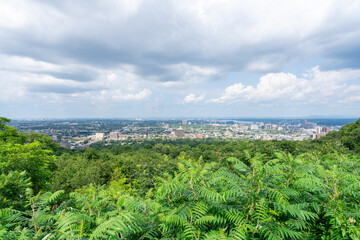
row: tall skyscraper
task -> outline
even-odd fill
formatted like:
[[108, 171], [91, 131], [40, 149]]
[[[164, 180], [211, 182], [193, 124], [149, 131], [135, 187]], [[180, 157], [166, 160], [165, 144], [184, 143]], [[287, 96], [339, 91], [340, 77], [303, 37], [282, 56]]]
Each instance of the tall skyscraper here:
[[316, 135], [320, 135], [321, 133], [322, 127], [318, 126], [316, 128]]

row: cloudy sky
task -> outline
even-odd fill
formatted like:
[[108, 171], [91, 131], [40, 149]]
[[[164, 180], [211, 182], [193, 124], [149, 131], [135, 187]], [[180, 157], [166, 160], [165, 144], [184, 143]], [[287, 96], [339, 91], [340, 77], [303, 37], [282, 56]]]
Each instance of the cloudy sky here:
[[109, 118], [160, 117], [294, 117], [314, 115], [331, 116], [360, 116], [360, 0], [293, 0], [250, 1], [228, 0], [91, 0], [84, 1], [64, 0], [0, 0], [0, 116], [12, 118], [51, 118], [92, 117]]

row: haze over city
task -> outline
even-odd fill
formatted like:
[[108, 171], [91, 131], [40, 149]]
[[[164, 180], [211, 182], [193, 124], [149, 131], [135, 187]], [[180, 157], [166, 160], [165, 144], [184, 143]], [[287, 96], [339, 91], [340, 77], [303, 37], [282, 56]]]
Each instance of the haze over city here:
[[203, 0], [191, 1], [154, 1], [150, 0], [82, 1], [0, 0], [0, 116], [13, 118], [135, 118], [139, 115], [144, 118], [157, 117], [279, 117], [328, 116], [345, 116], [358, 117], [360, 113], [360, 2], [356, 0], [334, 1], [234, 1], [230, 0], [214, 1]]

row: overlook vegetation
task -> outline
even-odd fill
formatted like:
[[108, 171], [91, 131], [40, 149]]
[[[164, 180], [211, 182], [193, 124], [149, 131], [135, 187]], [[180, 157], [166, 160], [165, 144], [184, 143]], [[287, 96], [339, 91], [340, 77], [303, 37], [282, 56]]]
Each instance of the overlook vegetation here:
[[342, 144], [349, 149], [354, 151], [358, 153], [360, 153], [360, 119], [354, 123], [345, 125], [345, 126], [340, 129], [340, 131], [335, 132], [330, 132], [326, 139], [331, 140], [331, 139], [335, 139], [339, 141]]
[[311, 141], [234, 141], [204, 140], [150, 141], [140, 144], [103, 146], [100, 142], [89, 149], [72, 151], [60, 148], [47, 136], [31, 133], [20, 133], [15, 129], [6, 125], [8, 119], [0, 117], [0, 239], [177, 239], [360, 239], [360, 158], [358, 154], [360, 147], [360, 121], [343, 127], [339, 132], [333, 132], [324, 138]]

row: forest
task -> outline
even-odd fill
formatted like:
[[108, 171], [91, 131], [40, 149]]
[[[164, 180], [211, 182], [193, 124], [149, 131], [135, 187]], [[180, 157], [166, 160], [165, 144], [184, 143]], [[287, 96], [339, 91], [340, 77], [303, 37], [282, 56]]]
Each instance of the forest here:
[[9, 119], [0, 117], [0, 239], [127, 239], [131, 240], [144, 239], [187, 239], [191, 240], [212, 239], [360, 239], [360, 119], [320, 139], [301, 141], [271, 141], [251, 140], [181, 139], [169, 141], [150, 140], [143, 143], [106, 145], [99, 143], [86, 150], [75, 150], [63, 149], [45, 135], [33, 133], [21, 133], [15, 128], [8, 126]]

